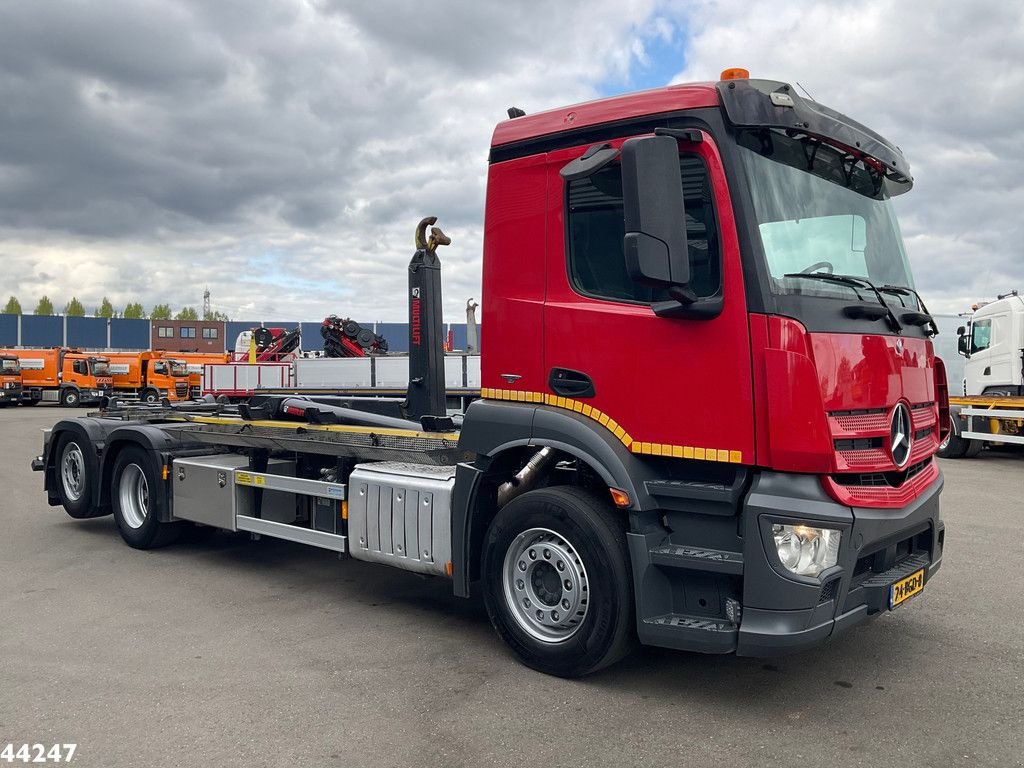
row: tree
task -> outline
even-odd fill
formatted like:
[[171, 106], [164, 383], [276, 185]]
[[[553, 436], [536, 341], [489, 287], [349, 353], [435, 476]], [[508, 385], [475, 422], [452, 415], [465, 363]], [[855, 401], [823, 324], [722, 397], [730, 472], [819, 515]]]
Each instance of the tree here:
[[35, 310], [34, 315], [49, 316], [54, 314], [54, 307], [52, 302], [45, 294], [39, 301]]
[[198, 314], [194, 307], [185, 307], [175, 315], [175, 320], [194, 321], [198, 320]]
[[20, 303], [17, 298], [12, 295], [9, 299], [3, 310], [2, 314], [11, 314], [18, 315], [22, 314], [22, 308]]
[[167, 304], [159, 304], [154, 306], [150, 314], [150, 318], [153, 320], [169, 320], [172, 316], [172, 312], [170, 306]]
[[109, 319], [118, 316], [108, 298], [104, 296], [100, 307], [96, 310], [95, 315], [97, 317], [105, 318]]
[[126, 319], [145, 319], [145, 311], [141, 303], [127, 303], [121, 316]]
[[213, 311], [211, 312], [205, 312], [203, 318], [204, 321], [218, 321], [227, 322], [231, 320], [226, 314], [218, 311]]
[[72, 297], [71, 301], [66, 304], [64, 310], [64, 314], [69, 317], [84, 317], [86, 313], [84, 306], [76, 297]]

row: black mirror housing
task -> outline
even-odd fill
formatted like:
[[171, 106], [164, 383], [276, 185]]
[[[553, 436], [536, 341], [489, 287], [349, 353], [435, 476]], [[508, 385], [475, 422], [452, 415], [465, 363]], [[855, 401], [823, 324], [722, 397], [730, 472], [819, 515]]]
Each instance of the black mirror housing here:
[[623, 143], [621, 153], [625, 230], [624, 247], [627, 272], [634, 281], [657, 287], [686, 287], [690, 279], [682, 184], [677, 140], [669, 136], [648, 136], [629, 139]]
[[970, 337], [960, 333], [957, 342], [958, 353], [965, 357], [969, 357], [969, 345]]
[[959, 326], [956, 331], [957, 335], [958, 336], [962, 337], [966, 334], [966, 330], [965, 326]]

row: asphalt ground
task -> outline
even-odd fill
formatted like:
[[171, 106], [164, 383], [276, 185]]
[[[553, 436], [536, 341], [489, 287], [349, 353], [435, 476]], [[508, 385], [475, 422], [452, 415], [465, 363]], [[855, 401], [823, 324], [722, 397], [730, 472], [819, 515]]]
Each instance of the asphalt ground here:
[[548, 677], [518, 665], [491, 628], [480, 601], [456, 599], [447, 584], [288, 543], [227, 534], [144, 553], [123, 545], [111, 517], [76, 522], [48, 504], [28, 461], [39, 451], [41, 429], [67, 414], [61, 408], [42, 406], [0, 410], [0, 748], [9, 743], [76, 743], [79, 766], [709, 766], [1024, 766], [1024, 536], [1024, 456], [986, 453], [974, 460], [944, 461], [943, 513], [948, 527], [944, 566], [922, 594], [903, 607], [812, 652], [771, 660], [714, 657], [646, 648], [612, 668], [575, 682]]

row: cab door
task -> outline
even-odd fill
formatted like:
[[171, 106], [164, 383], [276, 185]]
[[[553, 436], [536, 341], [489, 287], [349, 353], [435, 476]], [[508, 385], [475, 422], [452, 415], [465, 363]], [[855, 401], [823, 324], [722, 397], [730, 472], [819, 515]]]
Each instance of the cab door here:
[[970, 357], [965, 365], [965, 374], [968, 380], [968, 394], [982, 394], [990, 390], [999, 388], [1009, 391], [1014, 384], [1015, 370], [1020, 364], [1020, 350], [1012, 342], [1012, 318], [1008, 307], [1001, 312], [994, 313], [972, 322]]
[[666, 298], [656, 290], [633, 282], [626, 271], [623, 243], [624, 227], [621, 169], [617, 160], [585, 178], [566, 182], [558, 171], [590, 148], [586, 145], [548, 154], [547, 285], [544, 313], [545, 402], [590, 416], [610, 430], [634, 453], [733, 463], [754, 463], [754, 434], [750, 345], [737, 234], [721, 159], [709, 133], [694, 131], [679, 143], [686, 223], [692, 290], [699, 296], [723, 295], [723, 310], [711, 319], [667, 318], [654, 314], [652, 303]]

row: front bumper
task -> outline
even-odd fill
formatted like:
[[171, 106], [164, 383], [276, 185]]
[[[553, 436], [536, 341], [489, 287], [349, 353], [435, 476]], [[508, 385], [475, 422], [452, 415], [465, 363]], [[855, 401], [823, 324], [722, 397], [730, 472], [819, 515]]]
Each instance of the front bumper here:
[[100, 389], [80, 390], [80, 399], [82, 403], [95, 403], [100, 402], [103, 398], [112, 396], [112, 389], [108, 389], [98, 388]]
[[[741, 553], [674, 544], [677, 563], [669, 562], [670, 547], [652, 535], [629, 534], [638, 616], [638, 633], [642, 643], [685, 650], [763, 657], [795, 652], [812, 647], [856, 625], [889, 611], [890, 586], [922, 568], [926, 586], [941, 564], [944, 529], [940, 516], [939, 498], [943, 482], [941, 475], [915, 500], [901, 509], [847, 508], [826, 496], [816, 476], [763, 472], [755, 476], [741, 507]], [[779, 561], [771, 535], [772, 522], [797, 522], [842, 530], [838, 563], [816, 578], [798, 577], [785, 570]], [[703, 615], [695, 615], [693, 595], [704, 595], [703, 603], [696, 601]], [[681, 554], [691, 562], [681, 562]]]
[[[855, 625], [889, 611], [890, 585], [923, 568], [926, 586], [941, 564], [945, 530], [940, 516], [939, 499], [943, 483], [941, 474], [919, 497], [902, 509], [847, 508], [816, 494], [816, 477], [812, 486], [799, 476], [765, 473], [756, 480], [745, 505], [746, 557], [743, 619], [738, 631], [737, 655], [768, 656], [797, 651], [819, 643]], [[814, 579], [792, 576], [781, 567], [770, 539], [770, 523], [789, 519], [843, 529], [838, 564]]]
[[22, 389], [0, 389], [0, 402], [8, 402], [19, 403], [23, 398], [23, 394]]

